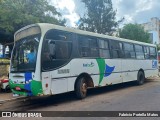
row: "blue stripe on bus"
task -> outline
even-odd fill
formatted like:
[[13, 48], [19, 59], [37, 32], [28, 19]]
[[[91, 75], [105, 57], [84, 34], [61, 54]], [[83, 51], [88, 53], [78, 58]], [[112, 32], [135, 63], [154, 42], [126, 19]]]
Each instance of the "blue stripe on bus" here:
[[30, 72], [26, 72], [25, 75], [25, 82], [31, 80], [32, 78], [32, 73]]
[[[31, 91], [31, 83], [29, 83], [29, 80], [32, 80], [32, 73], [30, 72], [26, 72], [25, 75], [25, 83], [27, 84], [24, 85], [24, 89], [28, 91]], [[32, 93], [28, 93], [29, 97]]]
[[25, 90], [30, 91], [31, 91], [31, 84], [29, 83], [30, 84], [25, 84], [24, 86]]
[[113, 67], [111, 67], [106, 64], [105, 72], [104, 77], [106, 77], [112, 74], [115, 68], [115, 66]]

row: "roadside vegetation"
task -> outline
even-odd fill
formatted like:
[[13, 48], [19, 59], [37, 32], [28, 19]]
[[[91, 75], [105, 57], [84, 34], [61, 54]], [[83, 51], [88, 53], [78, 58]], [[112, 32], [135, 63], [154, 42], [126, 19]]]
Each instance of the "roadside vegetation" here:
[[0, 59], [0, 64], [9, 64], [10, 62], [10, 60], [8, 59]]

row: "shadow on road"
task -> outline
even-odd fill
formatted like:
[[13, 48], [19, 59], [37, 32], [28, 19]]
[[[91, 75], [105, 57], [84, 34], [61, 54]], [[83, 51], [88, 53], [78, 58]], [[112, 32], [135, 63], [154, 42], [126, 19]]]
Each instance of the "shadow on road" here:
[[[74, 93], [75, 92], [68, 92], [70, 93], [66, 93], [57, 95], [50, 96], [36, 97], [31, 97], [27, 98], [19, 99], [13, 101], [9, 101], [5, 103], [0, 106], [0, 110], [4, 110], [21, 111], [26, 111], [43, 107], [52, 106], [57, 106], [63, 103], [71, 102], [73, 101], [77, 101], [76, 97]], [[97, 88], [89, 89], [88, 92], [88, 96], [86, 97], [93, 97], [100, 94], [103, 94], [119, 90], [123, 89], [127, 89], [131, 87], [136, 87], [136, 86], [135, 82], [128, 82], [130, 83], [125, 83], [109, 86]], [[145, 84], [149, 84], [151, 82], [155, 82], [151, 80], [147, 80], [145, 83]]]

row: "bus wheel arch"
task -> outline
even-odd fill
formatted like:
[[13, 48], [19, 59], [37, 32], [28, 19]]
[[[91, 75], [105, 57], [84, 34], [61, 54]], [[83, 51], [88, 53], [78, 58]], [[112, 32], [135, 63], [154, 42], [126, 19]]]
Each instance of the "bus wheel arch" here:
[[74, 88], [76, 93], [77, 98], [82, 99], [86, 97], [87, 92], [87, 88], [92, 87], [94, 87], [94, 84], [92, 79], [90, 75], [86, 73], [81, 73], [83, 74], [80, 74], [77, 78], [75, 82]]
[[140, 69], [137, 74], [137, 78], [136, 83], [139, 85], [143, 85], [145, 80], [145, 73], [143, 69]]

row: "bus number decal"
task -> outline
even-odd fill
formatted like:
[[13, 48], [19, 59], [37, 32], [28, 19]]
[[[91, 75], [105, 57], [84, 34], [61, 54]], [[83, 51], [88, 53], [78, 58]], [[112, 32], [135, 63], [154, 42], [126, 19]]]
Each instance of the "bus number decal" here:
[[152, 68], [157, 68], [158, 65], [157, 60], [152, 60]]
[[69, 69], [60, 69], [59, 71], [58, 69], [58, 74], [66, 74], [70, 72]]

